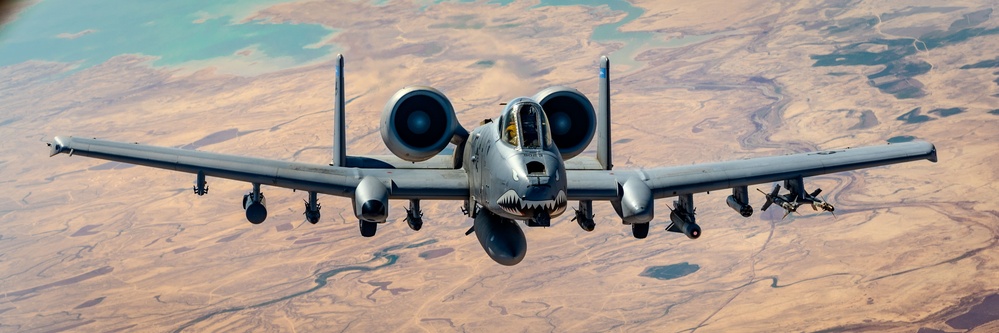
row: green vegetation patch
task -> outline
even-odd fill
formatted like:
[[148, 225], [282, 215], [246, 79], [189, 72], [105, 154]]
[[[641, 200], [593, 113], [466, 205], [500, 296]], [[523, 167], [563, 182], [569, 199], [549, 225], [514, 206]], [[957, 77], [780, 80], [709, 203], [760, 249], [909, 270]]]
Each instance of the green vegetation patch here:
[[490, 68], [494, 66], [495, 65], [495, 61], [491, 60], [479, 60], [469, 67], [480, 68]]
[[920, 81], [907, 77], [893, 75], [891, 76], [883, 77], [876, 79], [869, 80], [869, 83], [883, 92], [894, 95], [898, 99], [906, 99], [924, 97], [927, 94], [922, 90], [923, 85]]
[[670, 280], [679, 278], [693, 273], [699, 270], [701, 266], [694, 264], [689, 264], [688, 262], [663, 266], [649, 266], [639, 275], [645, 277], [649, 277], [661, 280]]
[[835, 23], [824, 28], [821, 30], [829, 34], [841, 34], [858, 30], [869, 30], [875, 26], [879, 21], [878, 17], [870, 17], [850, 18], [836, 21]]
[[[885, 65], [891, 62], [897, 61], [911, 54], [915, 53], [911, 39], [904, 40], [900, 39], [892, 40], [878, 39], [867, 42], [850, 44], [832, 53], [823, 55], [812, 55], [810, 56], [815, 62], [812, 67], [843, 66], [849, 66], [864, 65], [868, 66], [881, 65]], [[866, 51], [872, 45], [883, 45], [888, 47], [886, 51], [876, 52]]]
[[[928, 72], [933, 66], [921, 60], [906, 60], [905, 58], [918, 52], [963, 42], [975, 37], [999, 34], [999, 28], [975, 27], [986, 21], [992, 12], [991, 8], [968, 14], [953, 23], [946, 31], [940, 30], [928, 33], [918, 39], [908, 38], [889, 39], [877, 38], [844, 46], [829, 54], [815, 55], [810, 56], [815, 62], [812, 67], [853, 66], [886, 66], [883, 70], [868, 76], [869, 84], [888, 94], [894, 95], [897, 99], [917, 98], [927, 95], [923, 90], [923, 84], [914, 78]], [[965, 66], [961, 68], [987, 68], [999, 65], [999, 57], [997, 59]], [[841, 31], [842, 21], [838, 21], [824, 30], [831, 35]], [[854, 26], [865, 24], [866, 17], [848, 21]], [[871, 49], [883, 49], [882, 51], [871, 51]]]
[[966, 14], [965, 14], [963, 19], [958, 20], [952, 23], [948, 30], [953, 31], [976, 26], [987, 21], [991, 15], [993, 9], [989, 8]]
[[888, 143], [901, 143], [913, 141], [916, 138], [913, 136], [896, 136], [888, 139], [887, 140]]
[[912, 124], [926, 122], [935, 119], [925, 115], [921, 115], [921, 108], [917, 107], [906, 113], [896, 118], [897, 120]]
[[454, 248], [442, 248], [438, 249], [430, 250], [422, 252], [418, 255], [420, 258], [428, 260], [444, 256], [453, 252], [454, 252]]
[[931, 114], [936, 114], [942, 117], [947, 117], [965, 112], [964, 108], [955, 107], [953, 108], [940, 108], [932, 110], [927, 113]]
[[986, 68], [990, 68], [999, 67], [999, 56], [995, 59], [991, 60], [987, 60], [972, 64], [962, 66], [960, 69], [971, 69]]
[[[917, 107], [896, 118], [897, 120], [912, 124], [921, 123], [937, 119], [928, 115], [921, 114], [921, 107]], [[939, 108], [928, 111], [927, 114], [932, 114], [942, 118], [943, 117], [948, 117], [966, 112], [966, 108], [956, 107], [951, 108]]]
[[912, 7], [907, 7], [903, 9], [888, 13], [881, 14], [881, 21], [887, 21], [899, 18], [918, 14], [937, 13], [946, 13], [958, 10], [965, 9], [965, 7], [958, 7], [956, 6], [944, 7], [916, 6]]
[[774, 82], [772, 79], [768, 79], [764, 77], [758, 76], [752, 76], [754, 77], [750, 77], [748, 81], [751, 82], [766, 84], [774, 84]]
[[995, 109], [987, 112], [990, 114], [995, 115], [999, 115], [999, 109]]
[[[850, 130], [858, 130], [867, 129], [878, 125], [879, 121], [873, 111], [869, 110], [865, 110], [861, 112], [858, 123], [847, 129]], [[850, 113], [853, 114], [852, 110]]]
[[895, 62], [886, 64], [886, 66], [882, 71], [868, 76], [869, 79], [875, 79], [889, 76], [904, 77], [910, 77], [927, 73], [933, 66], [922, 60], [915, 62]]

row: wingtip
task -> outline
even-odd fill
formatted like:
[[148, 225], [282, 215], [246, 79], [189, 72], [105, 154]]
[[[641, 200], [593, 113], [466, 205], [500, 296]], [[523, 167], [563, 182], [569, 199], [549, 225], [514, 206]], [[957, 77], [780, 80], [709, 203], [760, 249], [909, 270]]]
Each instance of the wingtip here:
[[926, 160], [931, 161], [929, 162], [937, 163], [938, 161], [937, 149], [936, 149], [935, 145], [930, 142], [921, 140], [918, 140], [907, 144], [919, 146], [920, 152], [921, 155], [925, 156]]
[[342, 54], [337, 54], [337, 62], [340, 67], [342, 67], [344, 64], [344, 58]]
[[57, 136], [54, 137], [52, 142], [48, 143], [47, 144], [50, 149], [50, 153], [49, 158], [63, 152], [66, 150], [66, 143], [69, 140], [65, 137]]
[[936, 146], [931, 143], [930, 144], [930, 151], [931, 151], [927, 159], [928, 160], [934, 163], [937, 163], [938, 161], [937, 151], [935, 147]]
[[609, 59], [606, 55], [602, 55], [600, 59], [600, 67], [603, 68], [608, 68], [609, 66]]

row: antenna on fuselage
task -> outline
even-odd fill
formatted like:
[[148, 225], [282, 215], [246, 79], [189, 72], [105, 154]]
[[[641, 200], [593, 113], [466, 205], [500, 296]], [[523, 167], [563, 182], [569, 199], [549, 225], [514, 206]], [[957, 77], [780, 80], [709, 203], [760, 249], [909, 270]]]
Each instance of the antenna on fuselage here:
[[598, 105], [597, 114], [597, 159], [604, 170], [611, 170], [613, 166], [612, 162], [611, 147], [611, 131], [610, 88], [610, 62], [608, 56], [602, 56], [600, 60], [599, 85]]
[[334, 128], [332, 150], [332, 159], [329, 165], [333, 166], [346, 167], [345, 119], [344, 74], [343, 72], [344, 60], [342, 54], [338, 54], [335, 66], [335, 83], [334, 118], [333, 120]]

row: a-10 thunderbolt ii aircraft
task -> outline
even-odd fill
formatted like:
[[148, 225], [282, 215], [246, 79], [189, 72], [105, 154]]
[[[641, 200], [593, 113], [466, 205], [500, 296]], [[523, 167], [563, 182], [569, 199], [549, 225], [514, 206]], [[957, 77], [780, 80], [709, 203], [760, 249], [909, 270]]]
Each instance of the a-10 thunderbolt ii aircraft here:
[[[831, 212], [833, 206], [804, 191], [803, 177], [924, 159], [936, 162], [936, 148], [927, 141], [690, 165], [664, 167], [642, 170], [612, 170], [609, 74], [609, 59], [602, 57], [600, 63], [599, 96], [596, 111], [588, 98], [573, 88], [549, 87], [530, 97], [517, 97], [506, 104], [497, 120], [486, 120], [469, 133], [457, 122], [451, 102], [440, 91], [416, 85], [399, 90], [387, 103], [381, 117], [381, 137], [394, 156], [348, 156], [345, 149], [343, 57], [337, 56], [332, 162], [328, 165], [291, 162], [75, 137], [58, 136], [49, 144], [51, 155], [64, 153], [186, 172], [197, 175], [193, 192], [202, 195], [208, 192], [207, 176], [250, 182], [253, 189], [242, 198], [247, 220], [255, 224], [263, 223], [267, 215], [262, 185], [308, 191], [304, 214], [311, 224], [320, 221], [319, 193], [351, 198], [362, 236], [374, 237], [378, 224], [387, 222], [390, 200], [409, 200], [406, 221], [413, 230], [419, 230], [424, 222], [419, 200], [463, 200], [462, 212], [474, 220], [471, 230], [491, 259], [503, 265], [515, 265], [525, 257], [527, 244], [518, 220], [530, 227], [549, 227], [551, 219], [564, 214], [570, 201], [578, 201], [573, 218], [585, 231], [594, 230], [593, 201], [609, 201], [624, 225], [629, 225], [635, 238], [645, 238], [654, 215], [654, 199], [675, 197], [667, 230], [682, 233], [693, 240], [702, 234], [695, 220], [693, 194], [732, 188], [726, 204], [746, 218], [752, 215], [747, 185], [782, 181], [791, 193], [780, 195], [780, 187], [765, 195], [768, 202], [792, 211], [804, 202]], [[597, 137], [596, 157], [578, 156]], [[438, 155], [450, 143], [455, 145], [453, 155]]]

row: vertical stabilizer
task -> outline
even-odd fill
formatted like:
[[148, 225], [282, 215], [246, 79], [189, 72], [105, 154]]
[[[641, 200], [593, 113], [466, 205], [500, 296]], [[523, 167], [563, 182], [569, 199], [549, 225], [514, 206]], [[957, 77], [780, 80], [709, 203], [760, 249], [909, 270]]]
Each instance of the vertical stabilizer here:
[[329, 165], [344, 167], [346, 166], [345, 118], [344, 73], [343, 71], [344, 61], [342, 54], [338, 54], [335, 66], [335, 90], [334, 121], [333, 119], [334, 128], [332, 150], [332, 159]]
[[599, 91], [597, 117], [597, 159], [604, 170], [611, 170], [613, 166], [611, 152], [611, 121], [610, 98], [610, 62], [608, 56], [602, 56], [600, 60], [599, 85]]

